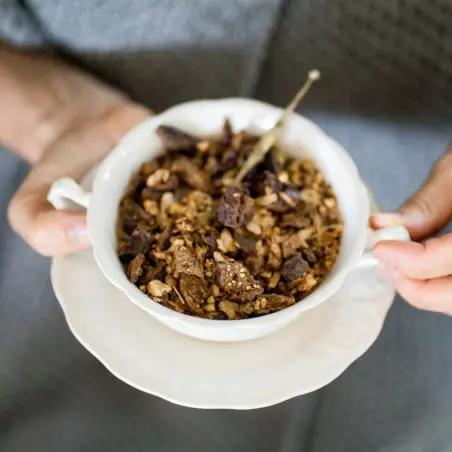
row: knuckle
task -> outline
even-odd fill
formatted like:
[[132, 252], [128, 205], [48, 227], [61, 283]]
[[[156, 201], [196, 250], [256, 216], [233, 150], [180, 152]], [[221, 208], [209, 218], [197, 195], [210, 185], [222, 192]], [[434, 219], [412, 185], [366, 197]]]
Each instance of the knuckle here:
[[49, 235], [47, 229], [47, 225], [43, 222], [36, 218], [28, 218], [26, 214], [27, 209], [25, 200], [20, 196], [16, 194], [11, 200], [7, 209], [7, 217], [12, 229], [27, 242], [29, 246], [39, 254], [46, 257], [51, 256], [54, 254], [52, 250], [53, 248], [52, 240], [49, 240]]
[[20, 227], [19, 220], [21, 216], [22, 204], [19, 197], [15, 194], [10, 201], [7, 210], [7, 215], [8, 221], [12, 228], [15, 232], [19, 232]]
[[416, 284], [412, 281], [406, 278], [400, 278], [397, 284], [396, 288], [403, 299], [411, 305], [416, 308], [422, 310], [426, 310], [428, 305], [428, 294], [423, 290], [419, 290]]
[[445, 153], [441, 158], [436, 161], [432, 168], [431, 175], [434, 176], [439, 176], [444, 174], [450, 172], [450, 171], [452, 167], [452, 146], [450, 145], [449, 145]]
[[50, 257], [54, 254], [52, 250], [52, 244], [47, 240], [48, 236], [45, 230], [38, 226], [32, 230], [27, 239], [28, 244], [39, 254], [46, 257]]
[[436, 204], [431, 202], [424, 194], [419, 193], [411, 200], [406, 203], [403, 210], [406, 211], [412, 210], [418, 212], [419, 217], [425, 219], [429, 219], [438, 217], [438, 210]]

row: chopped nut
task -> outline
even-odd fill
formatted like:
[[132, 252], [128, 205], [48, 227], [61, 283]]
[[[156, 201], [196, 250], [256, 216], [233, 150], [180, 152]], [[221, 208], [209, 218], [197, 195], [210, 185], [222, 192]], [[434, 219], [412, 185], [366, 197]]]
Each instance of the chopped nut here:
[[178, 218], [175, 222], [175, 228], [179, 231], [183, 233], [189, 233], [194, 232], [195, 228], [193, 222], [187, 218], [185, 217], [180, 217], [182, 218]]
[[298, 229], [310, 227], [312, 224], [311, 219], [302, 215], [302, 214], [297, 212], [295, 213], [287, 213], [282, 216], [281, 227], [294, 227]]
[[301, 283], [300, 283], [298, 287], [300, 291], [309, 291], [313, 289], [317, 284], [317, 281], [311, 273], [307, 273], [304, 277]]
[[216, 262], [224, 262], [225, 260], [224, 256], [220, 253], [218, 252], [214, 252], [213, 255]]
[[165, 192], [162, 196], [161, 200], [160, 201], [160, 210], [161, 214], [165, 214], [169, 209], [171, 205], [175, 202], [174, 194], [171, 192]]
[[268, 206], [278, 201], [278, 195], [275, 193], [271, 193], [266, 195], [265, 195], [256, 199], [256, 204], [260, 206]]
[[236, 252], [237, 248], [234, 240], [231, 234], [228, 229], [223, 229], [221, 232], [220, 236], [217, 240], [217, 243], [218, 247], [222, 252], [227, 253], [232, 253]]
[[312, 205], [318, 206], [320, 203], [320, 196], [318, 192], [318, 191], [308, 188], [306, 188], [301, 191], [300, 195], [301, 199], [307, 203], [314, 204]]
[[130, 263], [128, 267], [128, 277], [130, 282], [135, 283], [136, 283], [143, 272], [143, 271], [142, 267], [144, 262], [145, 256], [142, 254], [137, 254], [134, 258]]
[[167, 169], [157, 169], [153, 174], [149, 175], [146, 181], [146, 185], [151, 188], [155, 187], [163, 183], [168, 182], [169, 179], [171, 174], [169, 170]]
[[265, 309], [271, 311], [275, 311], [280, 309], [291, 305], [295, 303], [295, 300], [293, 296], [287, 296], [279, 294], [263, 294], [259, 299], [262, 309], [265, 305]]
[[215, 304], [208, 304], [204, 306], [204, 309], [209, 312], [212, 312], [216, 310]]
[[289, 181], [289, 177], [288, 173], [284, 171], [285, 172], [280, 172], [277, 176], [278, 180], [283, 183], [288, 183]]
[[261, 235], [262, 233], [262, 227], [258, 224], [254, 222], [250, 222], [246, 227], [249, 231], [256, 235]]
[[173, 288], [177, 286], [177, 282], [175, 278], [170, 274], [167, 274], [165, 278], [165, 282], [169, 287]]
[[219, 309], [227, 315], [229, 319], [236, 319], [237, 317], [237, 312], [239, 308], [239, 307], [238, 303], [233, 302], [225, 300], [224, 300], [219, 303]]
[[211, 145], [212, 144], [208, 141], [201, 141], [196, 144], [196, 149], [202, 153], [207, 152]]
[[336, 199], [334, 198], [329, 197], [324, 199], [324, 204], [327, 208], [331, 209], [336, 206]]
[[271, 277], [267, 285], [267, 288], [270, 289], [274, 289], [278, 284], [280, 280], [281, 275], [278, 271], [271, 276]]
[[166, 149], [170, 151], [181, 151], [188, 150], [194, 147], [197, 141], [196, 138], [174, 127], [162, 125], [157, 128], [156, 132], [162, 141]]
[[288, 237], [282, 243], [282, 253], [285, 259], [293, 254], [300, 248], [302, 243], [298, 234], [296, 233], [292, 234]]
[[150, 281], [147, 287], [149, 294], [157, 300], [160, 300], [164, 298], [171, 292], [172, 288], [168, 285], [162, 282], [157, 280]]
[[149, 199], [145, 199], [143, 202], [143, 206], [146, 211], [151, 214], [155, 216], [157, 216], [159, 213], [160, 212], [159, 207], [157, 201]]
[[285, 203], [292, 207], [296, 207], [296, 202], [285, 192], [280, 192], [279, 195], [283, 200]]

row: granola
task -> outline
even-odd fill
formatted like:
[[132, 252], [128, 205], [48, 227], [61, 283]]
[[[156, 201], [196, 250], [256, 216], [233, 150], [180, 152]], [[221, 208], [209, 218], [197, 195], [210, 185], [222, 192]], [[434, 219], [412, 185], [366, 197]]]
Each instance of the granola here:
[[218, 138], [207, 139], [193, 136], [173, 127], [162, 125], [157, 130], [166, 152], [153, 161], [144, 163], [132, 178], [120, 203], [117, 227], [117, 251], [128, 279], [155, 302], [182, 313], [211, 319], [234, 320], [269, 314], [299, 302], [317, 288], [331, 270], [338, 255], [343, 225], [335, 194], [313, 162], [305, 159], [296, 159], [274, 145], [266, 155], [262, 162], [248, 172], [239, 186], [233, 182], [259, 138], [242, 131], [235, 133], [229, 121], [225, 121]]

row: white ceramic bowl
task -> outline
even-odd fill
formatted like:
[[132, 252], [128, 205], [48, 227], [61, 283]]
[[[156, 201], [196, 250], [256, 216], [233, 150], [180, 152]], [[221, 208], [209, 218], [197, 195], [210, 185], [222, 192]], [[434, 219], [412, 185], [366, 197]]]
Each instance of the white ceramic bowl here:
[[369, 201], [355, 165], [344, 149], [326, 135], [322, 130], [309, 120], [297, 114], [293, 115], [284, 128], [278, 141], [281, 147], [296, 156], [313, 158], [335, 190], [344, 220], [344, 229], [339, 256], [333, 269], [324, 282], [311, 294], [302, 301], [282, 310], [262, 317], [240, 320], [212, 320], [193, 317], [173, 311], [150, 299], [128, 280], [116, 254], [115, 226], [119, 202], [133, 172], [145, 161], [152, 159], [163, 152], [163, 147], [154, 130], [161, 124], [171, 125], [198, 136], [211, 136], [219, 133], [225, 118], [229, 118], [234, 130], [246, 129], [261, 133], [271, 128], [283, 110], [257, 101], [245, 99], [224, 99], [220, 100], [201, 100], [181, 104], [146, 120], [128, 133], [100, 166], [95, 177], [91, 194], [84, 192], [72, 179], [59, 179], [51, 188], [48, 198], [56, 208], [68, 208], [68, 199], [86, 207], [89, 233], [92, 239], [95, 258], [104, 275], [134, 303], [167, 326], [184, 334], [200, 339], [218, 341], [241, 341], [260, 337], [278, 330], [292, 322], [305, 312], [326, 300], [339, 288], [348, 272], [357, 265], [374, 264], [368, 254], [362, 255], [368, 244], [383, 239], [408, 240], [407, 230], [400, 227], [383, 230], [369, 237], [367, 225], [369, 214]]

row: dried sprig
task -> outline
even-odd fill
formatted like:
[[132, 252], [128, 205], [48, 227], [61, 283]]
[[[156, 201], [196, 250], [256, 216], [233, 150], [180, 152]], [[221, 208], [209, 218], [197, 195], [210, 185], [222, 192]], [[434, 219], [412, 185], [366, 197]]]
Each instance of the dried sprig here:
[[320, 72], [317, 70], [311, 70], [306, 81], [285, 109], [280, 117], [273, 127], [260, 138], [254, 149], [237, 175], [234, 183], [239, 184], [249, 171], [262, 161], [269, 150], [275, 144], [278, 134], [301, 100], [307, 93], [314, 82], [320, 78]]

